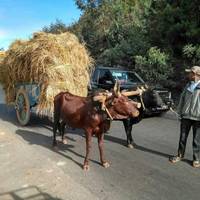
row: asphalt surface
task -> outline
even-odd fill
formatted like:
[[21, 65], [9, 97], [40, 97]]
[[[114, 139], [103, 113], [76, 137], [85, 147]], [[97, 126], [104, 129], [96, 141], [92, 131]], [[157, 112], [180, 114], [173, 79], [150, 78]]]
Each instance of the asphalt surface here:
[[168, 156], [176, 153], [179, 136], [179, 123], [174, 114], [170, 112], [161, 117], [153, 117], [144, 119], [138, 124], [134, 126], [133, 133], [136, 144], [135, 149], [128, 149], [126, 146], [126, 139], [124, 130], [121, 122], [113, 122], [109, 133], [105, 135], [105, 152], [107, 160], [111, 163], [110, 168], [104, 169], [99, 162], [99, 155], [96, 137], [93, 138], [92, 152], [89, 172], [83, 172], [82, 167], [85, 154], [85, 139], [82, 131], [67, 129], [68, 144], [66, 145], [59, 143], [59, 151], [55, 152], [52, 148], [52, 123], [47, 119], [38, 117], [33, 113], [29, 126], [23, 127], [19, 126], [15, 116], [15, 112], [12, 106], [6, 106], [4, 103], [4, 95], [0, 88], [0, 195], [0, 200], [29, 200], [41, 200], [45, 199], [56, 200], [85, 200], [83, 199], [92, 200], [98, 199], [107, 200], [168, 200], [195, 200], [200, 199], [200, 169], [195, 169], [191, 166], [192, 152], [192, 134], [190, 134], [186, 151], [185, 160], [174, 165], [168, 162]]

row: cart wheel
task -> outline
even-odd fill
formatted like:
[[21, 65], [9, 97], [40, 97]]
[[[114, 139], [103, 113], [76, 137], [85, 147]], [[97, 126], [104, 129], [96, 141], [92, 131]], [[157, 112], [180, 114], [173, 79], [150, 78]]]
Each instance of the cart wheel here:
[[20, 124], [20, 125], [24, 126], [27, 125], [30, 119], [30, 105], [28, 96], [25, 90], [23, 89], [19, 89], [16, 96], [16, 108], [15, 106], [16, 110], [16, 115], [18, 120]]

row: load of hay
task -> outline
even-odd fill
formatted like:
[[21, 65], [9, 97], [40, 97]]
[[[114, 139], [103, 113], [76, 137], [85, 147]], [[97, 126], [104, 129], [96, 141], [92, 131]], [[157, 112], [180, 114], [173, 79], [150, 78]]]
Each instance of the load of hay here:
[[1, 51], [0, 49], [0, 60], [4, 58], [5, 56], [5, 51]]
[[40, 114], [47, 114], [44, 112], [53, 112], [53, 100], [55, 95], [62, 91], [68, 91], [76, 95], [83, 96], [87, 96], [87, 88], [89, 80], [89, 75], [91, 68], [93, 62], [84, 45], [80, 44], [76, 36], [68, 32], [56, 35], [42, 32], [35, 33], [31, 39], [27, 41], [16, 40], [9, 48], [3, 61], [0, 65], [0, 80], [3, 84], [6, 94], [6, 102], [9, 103], [15, 101], [15, 85], [19, 83], [35, 83], [40, 84], [41, 88], [37, 110]]
[[3, 67], [1, 67], [1, 63], [2, 63], [6, 55], [5, 51], [0, 51], [0, 82], [3, 82], [3, 76], [2, 78], [3, 71], [2, 73]]
[[6, 54], [5, 51], [0, 51], [0, 65], [2, 61], [3, 63], [3, 59], [4, 59]]

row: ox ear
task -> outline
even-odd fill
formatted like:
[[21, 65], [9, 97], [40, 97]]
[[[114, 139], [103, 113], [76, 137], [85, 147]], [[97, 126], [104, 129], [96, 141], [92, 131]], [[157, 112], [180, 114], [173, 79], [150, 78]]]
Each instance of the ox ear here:
[[120, 85], [119, 81], [116, 81], [115, 85], [114, 86], [114, 94], [117, 96], [121, 96], [120, 89]]

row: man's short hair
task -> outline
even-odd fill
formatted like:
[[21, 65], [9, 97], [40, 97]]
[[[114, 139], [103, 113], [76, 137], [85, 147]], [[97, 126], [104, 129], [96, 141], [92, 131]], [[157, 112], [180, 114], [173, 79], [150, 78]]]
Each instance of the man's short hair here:
[[185, 69], [186, 72], [192, 72], [197, 75], [200, 76], [200, 66], [194, 66], [189, 69]]

